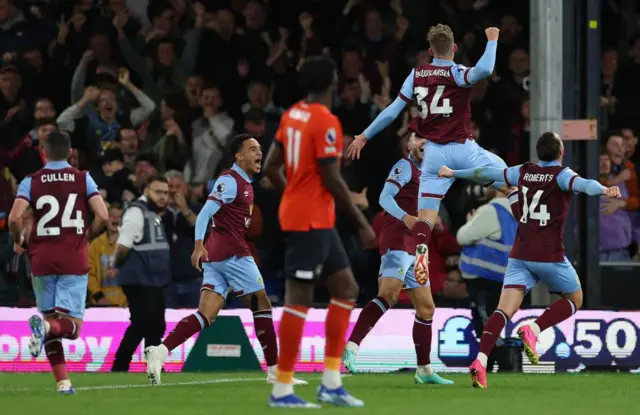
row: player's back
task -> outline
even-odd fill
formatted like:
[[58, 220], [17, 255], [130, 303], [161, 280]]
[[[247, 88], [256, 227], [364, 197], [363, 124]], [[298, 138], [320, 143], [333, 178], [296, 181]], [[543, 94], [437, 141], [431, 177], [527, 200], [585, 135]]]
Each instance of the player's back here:
[[443, 66], [438, 66], [430, 64], [415, 67], [413, 85], [413, 92], [419, 111], [419, 115], [411, 120], [409, 129], [418, 136], [433, 142], [443, 144], [451, 142], [462, 142], [472, 137], [471, 125], [470, 88], [459, 86], [459, 83], [468, 84], [467, 76], [469, 69], [461, 65]]
[[276, 139], [283, 147], [285, 162], [287, 184], [279, 207], [279, 219], [283, 231], [307, 231], [311, 229], [332, 229], [335, 224], [335, 206], [333, 197], [323, 184], [320, 163], [327, 161], [334, 161], [341, 156], [343, 141], [341, 126], [338, 120], [325, 105], [317, 103], [308, 103], [300, 101], [283, 114]]
[[28, 243], [28, 250], [34, 275], [82, 275], [88, 273], [88, 262], [87, 253], [88, 249], [87, 230], [89, 223], [88, 213], [89, 209], [87, 189], [87, 173], [76, 169], [70, 166], [58, 169], [51, 169], [46, 167], [30, 175], [30, 204], [33, 210], [33, 225]]
[[532, 163], [526, 163], [521, 166], [518, 184], [518, 209], [520, 217], [517, 235], [510, 257], [522, 260], [538, 262], [560, 262], [564, 260], [564, 250], [563, 241], [565, 221], [568, 211], [571, 193], [563, 191], [558, 183], [558, 176], [566, 168], [560, 165], [542, 166]]

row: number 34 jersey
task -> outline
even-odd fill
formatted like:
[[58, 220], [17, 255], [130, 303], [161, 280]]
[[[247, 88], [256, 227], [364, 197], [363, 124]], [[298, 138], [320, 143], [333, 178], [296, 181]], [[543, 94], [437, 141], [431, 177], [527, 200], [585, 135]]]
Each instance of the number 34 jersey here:
[[522, 165], [505, 169], [505, 179], [508, 186], [518, 186], [518, 212], [520, 216], [516, 239], [510, 254], [510, 258], [536, 262], [564, 262], [564, 250], [563, 241], [565, 221], [568, 211], [575, 178], [580, 177], [569, 168], [564, 167], [558, 164], [541, 162], [537, 164], [528, 162]]
[[28, 251], [34, 276], [59, 275], [85, 275], [88, 271], [87, 250], [88, 246], [87, 233], [89, 207], [88, 202], [91, 197], [101, 197], [96, 184], [87, 172], [77, 170], [65, 162], [49, 162], [44, 168], [28, 176], [20, 183], [16, 197], [28, 201], [33, 211], [33, 223], [28, 243]]
[[430, 64], [417, 66], [405, 81], [401, 90], [399, 97], [408, 103], [416, 103], [420, 114], [413, 118], [409, 125], [409, 130], [418, 136], [439, 144], [446, 144], [450, 142], [463, 142], [472, 137], [470, 100], [471, 84], [468, 79], [469, 68], [462, 65], [441, 66]]
[[279, 220], [283, 231], [307, 231], [311, 229], [332, 229], [335, 224], [335, 207], [334, 198], [322, 182], [321, 164], [337, 162], [343, 152], [343, 134], [340, 120], [323, 104], [300, 101], [285, 112], [281, 118], [280, 125], [276, 135], [276, 143], [281, 146], [284, 154], [287, 184], [279, 208]]

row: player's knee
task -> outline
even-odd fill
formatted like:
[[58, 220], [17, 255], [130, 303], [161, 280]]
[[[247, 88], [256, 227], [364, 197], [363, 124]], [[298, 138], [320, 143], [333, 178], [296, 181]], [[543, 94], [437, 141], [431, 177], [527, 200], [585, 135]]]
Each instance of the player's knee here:
[[580, 309], [582, 309], [581, 308], [583, 304], [583, 294], [582, 290], [580, 290], [576, 292], [571, 294], [565, 295], [564, 297], [571, 301], [575, 306], [576, 307], [576, 311]]
[[424, 320], [432, 320], [435, 312], [435, 305], [433, 304], [421, 304], [415, 307], [416, 315], [419, 317]]
[[390, 307], [392, 307], [397, 303], [399, 294], [399, 290], [396, 290], [392, 288], [381, 288], [378, 293], [378, 297], [380, 297], [384, 299]]
[[352, 300], [357, 298], [359, 294], [359, 286], [355, 280], [352, 274], [350, 278], [343, 278], [338, 288], [334, 294], [339, 298], [345, 299]]
[[82, 321], [74, 318], [72, 318], [72, 320], [75, 324], [76, 327], [74, 332], [72, 336], [69, 337], [69, 340], [75, 340], [79, 338], [81, 331], [82, 325]]
[[268, 310], [271, 309], [271, 304], [269, 299], [266, 293], [267, 292], [263, 290], [258, 292], [250, 294], [243, 298], [244, 301], [248, 308], [253, 312], [264, 310]]

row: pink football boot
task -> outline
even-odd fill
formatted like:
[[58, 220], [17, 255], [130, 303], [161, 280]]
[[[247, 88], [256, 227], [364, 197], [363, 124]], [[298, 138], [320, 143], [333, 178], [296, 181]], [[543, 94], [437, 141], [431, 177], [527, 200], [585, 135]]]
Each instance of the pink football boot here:
[[520, 327], [517, 331], [519, 338], [523, 341], [524, 349], [525, 353], [532, 364], [537, 365], [539, 362], [539, 356], [536, 350], [537, 337], [528, 325]]
[[482, 365], [478, 359], [476, 359], [469, 368], [469, 372], [471, 377], [472, 385], [474, 388], [478, 388], [487, 389], [487, 381], [486, 368]]

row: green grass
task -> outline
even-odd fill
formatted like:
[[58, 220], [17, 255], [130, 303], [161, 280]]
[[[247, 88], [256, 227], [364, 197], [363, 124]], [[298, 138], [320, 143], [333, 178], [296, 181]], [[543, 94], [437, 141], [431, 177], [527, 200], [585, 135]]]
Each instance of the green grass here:
[[[401, 374], [364, 374], [345, 378], [345, 384], [350, 392], [366, 402], [365, 409], [323, 408], [322, 413], [327, 414], [359, 411], [364, 414], [402, 415], [411, 413], [432, 415], [525, 414], [547, 415], [554, 414], [637, 414], [639, 377], [627, 374], [571, 374], [553, 375], [493, 374], [489, 376], [489, 390], [473, 390], [466, 375], [446, 376], [456, 381], [454, 386], [413, 385], [411, 373]], [[261, 373], [207, 374], [164, 374], [162, 387], [148, 387], [145, 374], [83, 374], [73, 373], [71, 377], [78, 394], [74, 396], [58, 396], [55, 392], [55, 384], [50, 374], [0, 374], [0, 414], [29, 414], [42, 413], [72, 415], [78, 414], [89, 415], [169, 414], [174, 415], [225, 415], [267, 413], [300, 413], [306, 410], [268, 409], [267, 402], [270, 389]], [[320, 374], [301, 375], [311, 383], [297, 388], [299, 395], [310, 400], [314, 398]]]

